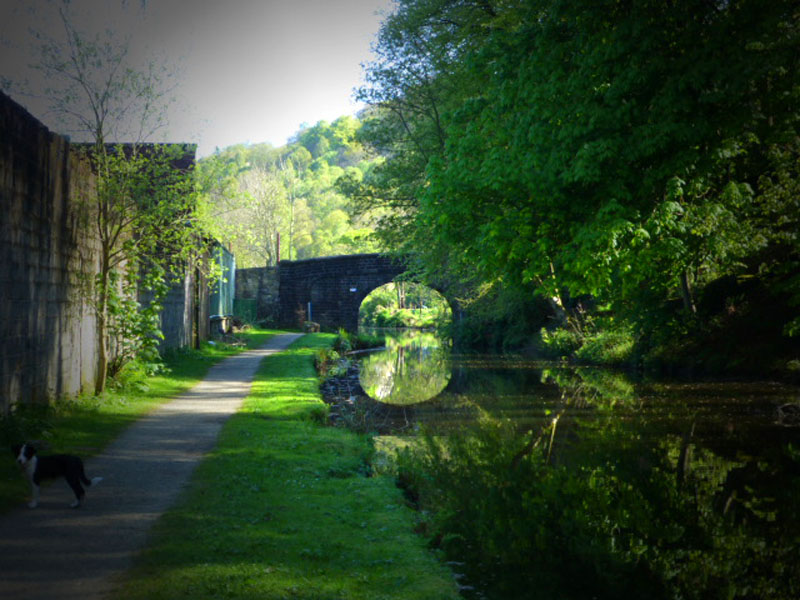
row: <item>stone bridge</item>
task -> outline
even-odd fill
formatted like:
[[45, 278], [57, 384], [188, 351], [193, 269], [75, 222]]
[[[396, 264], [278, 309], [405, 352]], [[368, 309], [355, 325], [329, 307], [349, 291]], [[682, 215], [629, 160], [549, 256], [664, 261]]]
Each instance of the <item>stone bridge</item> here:
[[319, 323], [324, 330], [333, 331], [341, 327], [349, 331], [356, 331], [358, 323], [358, 311], [363, 300], [371, 291], [391, 281], [405, 270], [404, 264], [380, 254], [359, 254], [290, 261], [281, 261], [277, 267], [238, 269], [236, 273], [236, 300], [255, 301], [256, 317], [281, 326], [293, 328], [298, 326], [301, 314], [304, 319]]
[[305, 311], [305, 319], [319, 323], [322, 328], [329, 331], [342, 327], [349, 331], [357, 331], [359, 307], [368, 294], [378, 287], [390, 282], [405, 270], [405, 266], [381, 254], [360, 254], [291, 261], [281, 261], [279, 267], [279, 286], [280, 324], [297, 326], [299, 312]]

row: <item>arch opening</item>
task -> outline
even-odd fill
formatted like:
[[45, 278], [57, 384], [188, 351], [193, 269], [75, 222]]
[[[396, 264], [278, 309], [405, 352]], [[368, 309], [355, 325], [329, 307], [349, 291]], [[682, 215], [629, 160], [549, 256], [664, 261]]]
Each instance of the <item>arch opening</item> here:
[[407, 281], [395, 281], [380, 286], [371, 291], [364, 299], [359, 308], [358, 323], [360, 327], [437, 329], [448, 326], [452, 321], [453, 311], [448, 301], [440, 292], [423, 284]]

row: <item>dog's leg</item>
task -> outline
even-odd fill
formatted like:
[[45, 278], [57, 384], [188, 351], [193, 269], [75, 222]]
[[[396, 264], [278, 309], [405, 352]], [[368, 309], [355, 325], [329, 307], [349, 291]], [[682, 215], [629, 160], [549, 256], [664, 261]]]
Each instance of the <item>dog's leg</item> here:
[[80, 482], [79, 477], [76, 475], [68, 478], [67, 477], [67, 481], [74, 493], [76, 498], [74, 502], [70, 504], [70, 508], [78, 508], [81, 504], [83, 498], [85, 494], [85, 492]]
[[28, 503], [28, 507], [32, 509], [38, 506], [40, 491], [40, 486], [35, 483], [31, 480], [31, 494], [32, 498], [30, 502]]

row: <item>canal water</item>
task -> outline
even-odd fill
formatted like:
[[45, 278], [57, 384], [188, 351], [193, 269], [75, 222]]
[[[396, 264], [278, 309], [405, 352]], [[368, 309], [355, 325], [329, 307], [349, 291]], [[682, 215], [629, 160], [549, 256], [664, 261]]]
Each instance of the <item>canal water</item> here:
[[[517, 437], [516, 444], [523, 455], [526, 447], [539, 446], [549, 467], [582, 476], [570, 485], [585, 485], [588, 477], [612, 486], [619, 503], [611, 515], [591, 518], [612, 523], [596, 527], [595, 533], [605, 531], [612, 544], [625, 544], [624, 560], [647, 564], [648, 580], [659, 578], [669, 583], [663, 597], [800, 598], [800, 388], [771, 381], [686, 381], [637, 378], [611, 370], [532, 361], [516, 356], [460, 354], [432, 333], [406, 332], [387, 335], [387, 349], [365, 355], [360, 362], [360, 385], [373, 400], [391, 409], [393, 419], [387, 432], [399, 434], [463, 432], [473, 424], [501, 423]], [[492, 598], [530, 597], [503, 580], [503, 566], [483, 564], [472, 577], [473, 597]], [[587, 589], [573, 593], [604, 596]]]

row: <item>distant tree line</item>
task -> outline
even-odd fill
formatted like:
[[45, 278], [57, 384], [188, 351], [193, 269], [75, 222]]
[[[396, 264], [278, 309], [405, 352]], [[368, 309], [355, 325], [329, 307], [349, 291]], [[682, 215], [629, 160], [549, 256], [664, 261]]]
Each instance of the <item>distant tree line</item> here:
[[367, 152], [357, 135], [362, 123], [357, 117], [344, 116], [331, 123], [320, 121], [315, 125], [303, 128], [284, 146], [276, 148], [268, 144], [236, 145], [218, 151], [198, 163], [198, 174], [203, 195], [203, 217], [216, 237], [232, 247], [239, 267], [274, 265], [279, 258], [291, 260], [323, 256], [376, 251], [379, 246], [373, 236], [373, 216], [356, 213], [352, 201], [335, 186], [338, 179], [345, 177], [351, 181], [360, 181], [380, 160]]

